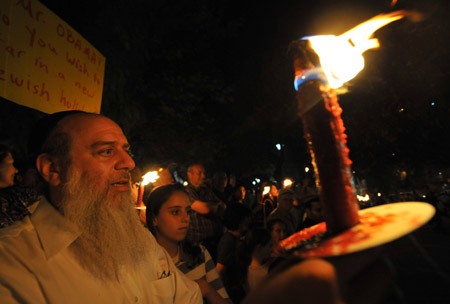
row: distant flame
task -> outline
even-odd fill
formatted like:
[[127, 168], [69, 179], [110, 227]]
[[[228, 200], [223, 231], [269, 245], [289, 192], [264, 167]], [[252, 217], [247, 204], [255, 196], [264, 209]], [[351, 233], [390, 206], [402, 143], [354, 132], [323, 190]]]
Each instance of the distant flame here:
[[[364, 67], [364, 59], [362, 55], [366, 50], [379, 47], [379, 43], [377, 39], [371, 37], [376, 30], [392, 22], [403, 18], [407, 13], [404, 11], [397, 11], [387, 14], [381, 14], [374, 17], [346, 32], [339, 36], [329, 35], [310, 36], [302, 38], [304, 40], [309, 40], [313, 49], [319, 55], [321, 67], [328, 81], [330, 87], [335, 89], [340, 87], [346, 82], [355, 77]], [[301, 81], [305, 80], [305, 75], [301, 75], [296, 81], [296, 89]]]
[[141, 185], [145, 186], [149, 184], [150, 183], [154, 183], [159, 177], [158, 172], [156, 171], [149, 171], [151, 172], [147, 172], [143, 177], [143, 181], [142, 179]]
[[361, 195], [357, 195], [357, 199], [360, 201], [362, 201], [366, 202], [370, 200], [370, 196], [367, 194], [363, 195], [365, 196]]
[[287, 178], [287, 180], [286, 178], [283, 182], [283, 187], [285, 188], [292, 185], [293, 183], [293, 181], [292, 180]]

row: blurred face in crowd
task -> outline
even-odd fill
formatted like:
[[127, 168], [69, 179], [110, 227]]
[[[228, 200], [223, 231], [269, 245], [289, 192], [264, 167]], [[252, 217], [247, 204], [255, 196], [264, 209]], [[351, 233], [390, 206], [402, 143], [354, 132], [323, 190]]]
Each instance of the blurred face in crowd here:
[[240, 189], [240, 191], [242, 195], [242, 199], [244, 200], [246, 195], [246, 190], [244, 186], [241, 186]]
[[177, 243], [185, 239], [189, 223], [190, 203], [188, 195], [186, 193], [179, 191], [175, 191], [161, 207], [158, 214], [153, 219], [153, 223], [152, 223], [158, 242], [164, 242]]
[[136, 268], [146, 259], [150, 247], [146, 230], [140, 222], [134, 208], [134, 203], [131, 197], [129, 172], [134, 166], [134, 162], [129, 155], [129, 145], [119, 126], [106, 117], [95, 115], [78, 114], [63, 119], [58, 125], [58, 131], [67, 133], [71, 141], [68, 159], [57, 161], [60, 178], [60, 184], [54, 179], [49, 178], [51, 202], [58, 208], [65, 217], [79, 228], [80, 236], [70, 247], [82, 266], [96, 276], [102, 279], [114, 279], [123, 271]]
[[294, 199], [292, 194], [288, 193], [285, 193], [279, 196], [278, 197], [279, 208], [283, 209], [284, 210], [290, 210], [293, 206]]
[[322, 213], [322, 209], [319, 201], [315, 201], [311, 202], [311, 208], [307, 209], [309, 208], [306, 209], [307, 215], [309, 218], [317, 222], [322, 222], [324, 219]]
[[284, 223], [280, 221], [281, 222], [277, 222], [274, 224], [271, 232], [272, 238], [274, 245], [276, 245], [282, 240], [286, 237], [286, 227]]
[[0, 163], [0, 188], [4, 188], [9, 187], [14, 185], [14, 177], [18, 172], [18, 171], [14, 166], [14, 160], [11, 154], [12, 153], [7, 153], [6, 157]]
[[205, 169], [200, 165], [195, 165], [193, 166], [192, 166], [190, 172], [189, 170], [187, 174], [188, 176], [189, 182], [194, 188], [198, 188], [199, 187], [203, 184], [205, 177]]
[[276, 186], [275, 185], [271, 185], [270, 192], [271, 195], [275, 197], [278, 197], [278, 190]]

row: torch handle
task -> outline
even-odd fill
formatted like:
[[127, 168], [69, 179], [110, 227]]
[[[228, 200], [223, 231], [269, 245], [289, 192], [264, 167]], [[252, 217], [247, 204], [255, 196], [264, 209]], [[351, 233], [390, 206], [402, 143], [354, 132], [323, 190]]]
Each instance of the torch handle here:
[[327, 231], [337, 233], [347, 229], [359, 223], [358, 209], [359, 209], [356, 197], [351, 184], [351, 178], [350, 167], [351, 161], [348, 156], [349, 150], [346, 145], [346, 137], [345, 130], [341, 116], [342, 110], [337, 101], [337, 97], [333, 90], [326, 90], [324, 86], [316, 81], [303, 84], [297, 94], [300, 104], [307, 97], [321, 95], [321, 100], [311, 107], [308, 111], [301, 114], [305, 135], [313, 163], [316, 175], [316, 184], [318, 188], [321, 202], [327, 226]]

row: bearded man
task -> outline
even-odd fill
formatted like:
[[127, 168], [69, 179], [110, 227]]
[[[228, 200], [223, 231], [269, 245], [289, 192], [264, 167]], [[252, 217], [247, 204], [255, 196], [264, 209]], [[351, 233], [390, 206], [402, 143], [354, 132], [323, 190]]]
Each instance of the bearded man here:
[[152, 236], [139, 221], [130, 193], [130, 179], [129, 172], [135, 165], [129, 154], [130, 147], [120, 127], [110, 119], [100, 115], [74, 111], [53, 114], [42, 119], [33, 131], [29, 147], [35, 158], [37, 169], [47, 185], [46, 194], [30, 207], [30, 215], [10, 226], [0, 230], [0, 303], [202, 303], [199, 286], [178, 271], [167, 252], [160, 247]]

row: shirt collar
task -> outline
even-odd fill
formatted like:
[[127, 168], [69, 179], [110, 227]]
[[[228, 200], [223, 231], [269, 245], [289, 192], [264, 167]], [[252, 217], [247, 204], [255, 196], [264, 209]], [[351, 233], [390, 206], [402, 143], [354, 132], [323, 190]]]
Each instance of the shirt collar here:
[[78, 238], [80, 234], [77, 228], [71, 223], [59, 212], [51, 205], [45, 197], [41, 197], [39, 204], [31, 215], [31, 220], [36, 230], [47, 259], [51, 258], [74, 242]]

